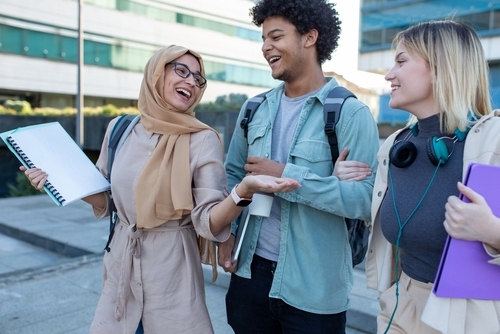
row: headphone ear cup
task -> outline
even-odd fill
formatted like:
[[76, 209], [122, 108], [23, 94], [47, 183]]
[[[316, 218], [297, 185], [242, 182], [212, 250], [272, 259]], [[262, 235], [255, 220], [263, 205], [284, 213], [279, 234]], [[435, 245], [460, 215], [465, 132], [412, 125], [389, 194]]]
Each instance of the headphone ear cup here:
[[400, 168], [404, 168], [412, 164], [415, 160], [418, 152], [416, 147], [413, 143], [406, 141], [399, 141], [394, 143], [389, 152], [389, 157], [390, 163], [396, 167]]
[[449, 157], [449, 152], [444, 140], [438, 140], [438, 137], [434, 136], [428, 140], [427, 150], [428, 156], [432, 164], [437, 167], [440, 162], [443, 166], [447, 161]]

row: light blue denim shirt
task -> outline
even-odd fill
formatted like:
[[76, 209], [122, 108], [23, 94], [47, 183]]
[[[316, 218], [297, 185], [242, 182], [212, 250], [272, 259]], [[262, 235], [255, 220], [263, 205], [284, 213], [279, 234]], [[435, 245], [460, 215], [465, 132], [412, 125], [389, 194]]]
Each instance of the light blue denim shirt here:
[[[349, 294], [352, 287], [352, 262], [346, 227], [343, 217], [357, 218], [369, 221], [372, 192], [375, 174], [360, 182], [339, 181], [334, 175], [329, 143], [324, 131], [323, 104], [330, 90], [338, 85], [335, 79], [327, 77], [328, 83], [304, 104], [282, 176], [297, 179], [302, 187], [289, 193], [276, 193], [282, 198], [281, 217], [281, 233], [278, 261], [269, 297], [278, 298], [299, 309], [317, 314], [330, 314], [345, 311], [349, 306]], [[266, 94], [267, 98], [258, 109], [249, 125], [247, 141], [239, 124], [244, 114], [246, 103], [241, 109], [227, 155], [226, 170], [230, 189], [246, 175], [244, 168], [248, 156], [258, 156], [271, 159], [272, 128], [284, 87], [282, 84]], [[379, 146], [378, 130], [374, 119], [367, 106], [356, 99], [350, 98], [345, 101], [336, 130], [340, 150], [345, 147], [349, 148], [348, 160], [363, 161], [376, 171], [376, 156]], [[251, 217], [239, 258], [237, 275], [247, 278], [251, 277], [250, 265], [254, 254], [262, 221], [261, 217]], [[232, 223], [234, 232], [239, 221]]]

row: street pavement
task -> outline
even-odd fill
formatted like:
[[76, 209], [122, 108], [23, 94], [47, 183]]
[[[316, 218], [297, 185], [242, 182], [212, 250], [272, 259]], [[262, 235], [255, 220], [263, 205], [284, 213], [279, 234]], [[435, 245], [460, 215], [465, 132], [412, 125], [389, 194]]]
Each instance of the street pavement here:
[[[82, 201], [76, 202], [64, 207], [57, 207], [47, 195], [43, 195], [0, 199], [0, 334], [80, 334], [87, 333], [99, 298], [102, 286], [102, 262], [103, 248], [107, 239], [110, 219], [95, 220], [90, 206]], [[376, 333], [376, 315], [379, 309], [376, 291], [367, 289], [363, 266], [354, 269], [354, 287], [351, 294], [351, 308], [347, 314], [347, 334]], [[232, 329], [227, 325], [224, 298], [229, 282], [230, 275], [219, 269], [219, 277], [215, 283], [211, 283], [211, 268], [204, 266], [206, 299], [215, 334], [233, 334]]]

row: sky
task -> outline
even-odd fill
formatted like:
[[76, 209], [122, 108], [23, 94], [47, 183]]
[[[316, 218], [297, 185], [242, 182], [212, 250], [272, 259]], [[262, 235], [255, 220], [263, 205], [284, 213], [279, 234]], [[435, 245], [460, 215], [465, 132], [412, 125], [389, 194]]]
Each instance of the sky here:
[[389, 87], [387, 83], [384, 79], [383, 75], [379, 75], [357, 70], [357, 63], [358, 53], [360, 0], [330, 0], [330, 2], [337, 3], [335, 7], [339, 14], [342, 30], [337, 49], [332, 55], [332, 60], [326, 62], [323, 66], [323, 71], [333, 71], [343, 76], [348, 80], [360, 86], [367, 88], [381, 89]]

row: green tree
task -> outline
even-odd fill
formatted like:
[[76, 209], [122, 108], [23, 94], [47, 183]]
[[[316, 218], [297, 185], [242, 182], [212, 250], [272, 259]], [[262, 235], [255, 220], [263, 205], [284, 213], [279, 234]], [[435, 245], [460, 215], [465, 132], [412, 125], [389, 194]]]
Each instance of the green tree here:
[[236, 110], [240, 110], [241, 107], [248, 98], [246, 94], [233, 93], [226, 95], [218, 96], [214, 102], [202, 103], [198, 105], [195, 109], [195, 111], [213, 111]]
[[28, 179], [23, 172], [17, 172], [16, 177], [15, 183], [10, 182], [6, 184], [9, 191], [9, 195], [12, 197], [18, 197], [22, 196], [37, 195], [42, 193], [34, 188], [30, 183]]

